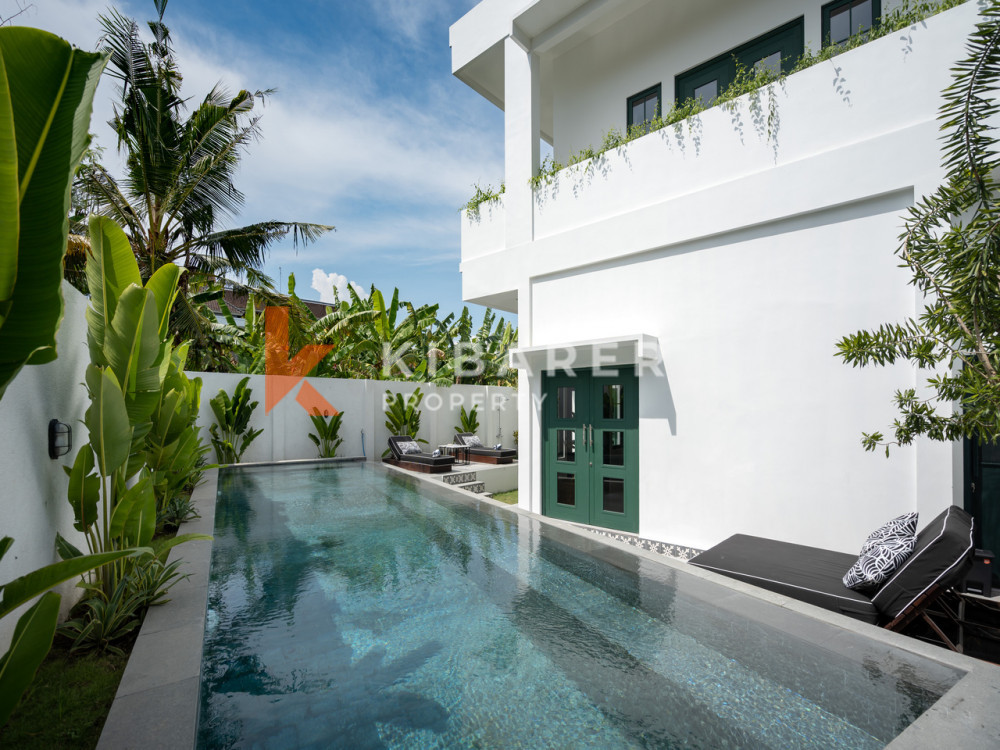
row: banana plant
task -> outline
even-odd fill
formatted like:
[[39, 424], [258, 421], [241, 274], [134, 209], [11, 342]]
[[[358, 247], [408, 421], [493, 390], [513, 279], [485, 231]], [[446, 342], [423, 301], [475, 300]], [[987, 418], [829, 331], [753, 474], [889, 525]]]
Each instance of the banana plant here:
[[317, 446], [320, 458], [335, 458], [337, 448], [344, 440], [338, 436], [344, 412], [339, 412], [333, 415], [322, 415], [318, 409], [314, 409], [314, 413], [309, 415], [317, 434], [309, 433], [309, 437], [312, 441]]
[[[84, 555], [43, 567], [0, 586], [0, 618], [7, 616], [15, 609], [41, 595], [39, 599], [21, 615], [17, 622], [9, 648], [0, 658], [0, 728], [4, 725], [49, 651], [57, 625], [61, 599], [59, 594], [49, 589], [99, 567], [142, 553], [144, 550], [124, 549], [93, 555]], [[0, 561], [15, 541], [5, 536], [0, 542]]]
[[106, 55], [80, 51], [56, 36], [36, 29], [5, 27], [0, 28], [0, 396], [24, 364], [42, 364], [56, 359], [55, 335], [63, 316], [62, 263], [67, 246], [72, 178], [90, 140], [88, 132], [94, 94], [102, 71], [108, 59]]
[[[422, 400], [423, 395], [418, 387], [410, 396], [404, 399], [403, 393], [393, 394], [390, 390], [386, 390], [385, 410], [386, 418], [385, 425], [391, 435], [407, 435], [417, 442], [427, 444], [426, 440], [417, 437], [420, 425], [421, 412], [418, 408]], [[391, 450], [387, 449], [382, 453], [383, 457], [389, 454]]]
[[251, 400], [252, 390], [247, 385], [250, 377], [245, 377], [236, 386], [232, 398], [221, 388], [218, 395], [209, 402], [218, 423], [210, 426], [211, 440], [216, 452], [217, 459], [220, 464], [238, 463], [249, 446], [264, 429], [250, 430], [250, 420], [259, 402]]
[[477, 407], [474, 406], [467, 412], [463, 405], [460, 412], [460, 425], [454, 425], [455, 431], [461, 433], [471, 433], [475, 434], [478, 430], [480, 425], [477, 414]]

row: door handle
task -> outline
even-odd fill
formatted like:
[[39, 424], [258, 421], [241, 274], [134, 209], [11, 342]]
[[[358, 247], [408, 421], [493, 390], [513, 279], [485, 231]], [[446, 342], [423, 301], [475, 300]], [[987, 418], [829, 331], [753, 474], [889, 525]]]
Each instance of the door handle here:
[[593, 450], [593, 428], [592, 423], [589, 427], [590, 445], [590, 449]]

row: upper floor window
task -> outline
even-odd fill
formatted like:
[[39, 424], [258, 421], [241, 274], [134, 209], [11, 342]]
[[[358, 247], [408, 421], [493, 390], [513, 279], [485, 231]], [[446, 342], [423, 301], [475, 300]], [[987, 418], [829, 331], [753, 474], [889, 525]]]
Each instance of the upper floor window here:
[[658, 84], [628, 98], [627, 103], [627, 125], [630, 130], [634, 126], [648, 125], [657, 115], [662, 115], [661, 102], [661, 84]]
[[836, 0], [822, 7], [822, 31], [823, 45], [840, 44], [846, 41], [854, 35], [866, 33], [879, 18], [881, 10], [881, 0]]
[[746, 43], [677, 76], [675, 80], [675, 96], [678, 103], [690, 98], [700, 99], [706, 106], [715, 100], [735, 79], [737, 64], [745, 69], [756, 70], [766, 68], [778, 74], [790, 71], [804, 51], [804, 18], [793, 21]]

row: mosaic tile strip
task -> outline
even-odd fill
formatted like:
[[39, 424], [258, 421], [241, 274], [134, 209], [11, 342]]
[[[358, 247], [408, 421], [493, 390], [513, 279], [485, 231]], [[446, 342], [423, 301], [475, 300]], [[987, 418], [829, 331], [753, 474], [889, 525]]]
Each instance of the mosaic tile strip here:
[[642, 538], [634, 535], [613, 531], [597, 529], [590, 527], [582, 527], [592, 533], [614, 539], [642, 549], [674, 558], [686, 562], [704, 550]]

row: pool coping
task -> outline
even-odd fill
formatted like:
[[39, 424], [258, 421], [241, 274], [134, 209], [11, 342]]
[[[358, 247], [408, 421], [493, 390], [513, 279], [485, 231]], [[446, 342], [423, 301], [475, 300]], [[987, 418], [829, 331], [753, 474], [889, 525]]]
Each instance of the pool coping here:
[[[191, 576], [171, 588], [169, 604], [151, 608], [144, 621], [101, 735], [97, 750], [171, 750], [196, 746], [201, 662], [212, 546], [211, 540], [195, 540], [172, 550], [186, 562], [181, 568]], [[839, 628], [937, 662], [965, 673], [947, 693], [889, 744], [888, 748], [921, 748], [960, 747], [964, 750], [1000, 747], [1000, 667], [737, 581], [610, 537], [597, 537], [576, 525], [531, 512], [378, 462], [359, 457], [343, 459], [316, 459], [244, 464], [240, 466], [284, 465], [365, 461], [376, 469], [407, 478], [472, 505], [483, 503], [550, 525], [580, 537], [692, 575]], [[201, 516], [181, 525], [177, 533], [213, 533], [219, 469], [206, 470], [203, 482], [195, 490], [191, 499]]]

